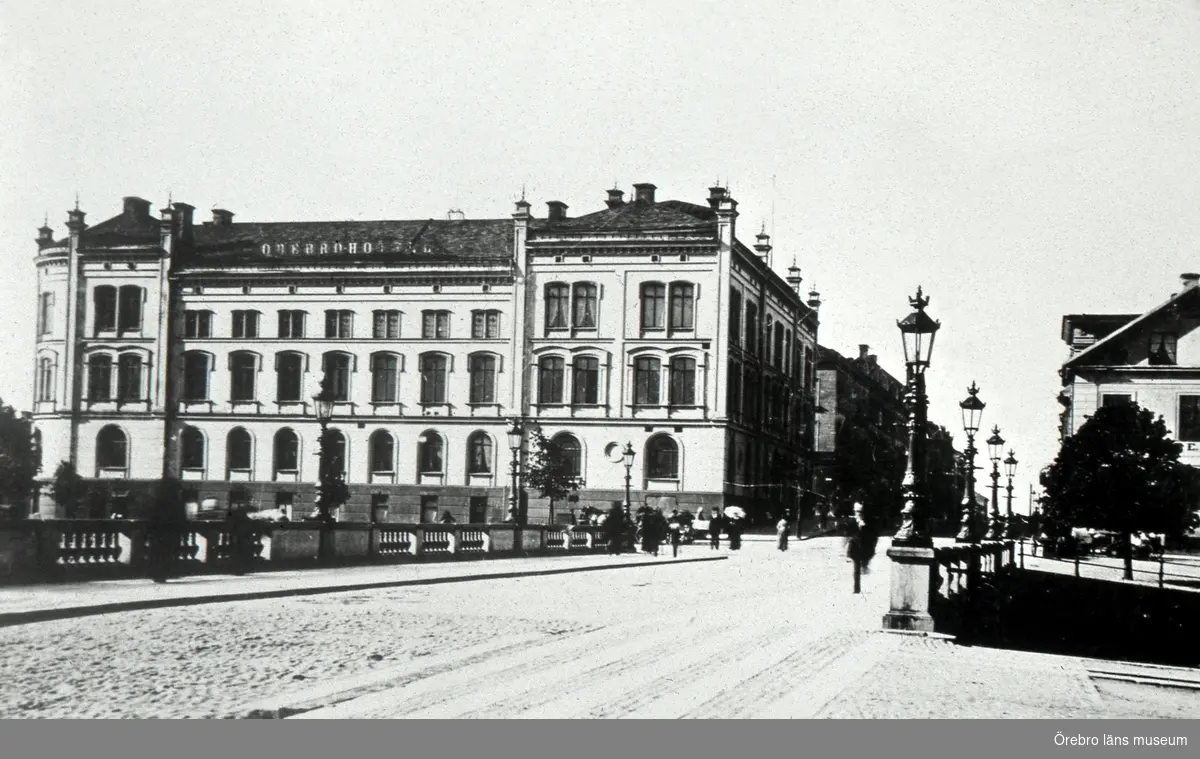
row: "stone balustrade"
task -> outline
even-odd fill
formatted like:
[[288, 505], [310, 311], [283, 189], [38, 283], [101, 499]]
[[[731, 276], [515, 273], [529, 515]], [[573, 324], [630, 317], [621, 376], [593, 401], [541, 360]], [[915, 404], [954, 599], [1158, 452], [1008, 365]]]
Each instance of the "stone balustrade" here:
[[[472, 524], [337, 523], [326, 527], [309, 522], [275, 523], [249, 521], [242, 530], [251, 570], [317, 566], [323, 532], [329, 552], [326, 560], [337, 565], [513, 556], [534, 553], [584, 553], [604, 550], [604, 542], [595, 526]], [[150, 524], [141, 520], [33, 520], [0, 525], [0, 583], [79, 580], [149, 575], [154, 554]], [[191, 521], [177, 527], [169, 542], [173, 575], [228, 571], [237, 564], [236, 541], [228, 523], [221, 521]]]
[[[974, 600], [976, 612], [987, 604], [979, 605], [980, 595], [986, 593], [998, 575], [1014, 569], [1014, 540], [988, 541], [976, 544], [966, 543], [938, 547], [934, 549], [934, 572], [933, 585], [936, 590], [931, 606], [931, 612], [935, 621], [935, 628], [940, 632], [960, 632], [965, 618], [973, 608], [969, 606]], [[971, 588], [971, 565], [973, 560], [978, 562], [977, 587]]]

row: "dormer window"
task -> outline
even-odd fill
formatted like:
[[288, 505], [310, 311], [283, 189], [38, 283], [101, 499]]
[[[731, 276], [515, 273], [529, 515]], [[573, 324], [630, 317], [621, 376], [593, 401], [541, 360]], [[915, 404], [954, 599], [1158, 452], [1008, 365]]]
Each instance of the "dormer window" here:
[[1177, 364], [1177, 337], [1176, 333], [1160, 332], [1151, 333], [1149, 348], [1149, 364], [1157, 366], [1172, 366]]

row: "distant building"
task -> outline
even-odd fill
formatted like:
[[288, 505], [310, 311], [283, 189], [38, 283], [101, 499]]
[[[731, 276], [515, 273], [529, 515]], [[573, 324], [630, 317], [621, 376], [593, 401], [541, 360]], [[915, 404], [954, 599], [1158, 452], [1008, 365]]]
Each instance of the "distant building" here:
[[1063, 388], [1058, 397], [1064, 409], [1060, 418], [1060, 437], [1072, 436], [1100, 406], [1134, 402], [1162, 417], [1173, 436], [1184, 445], [1180, 461], [1200, 467], [1200, 329], [1200, 274], [1183, 274], [1181, 288], [1163, 302], [1139, 315], [1071, 314], [1062, 318], [1062, 338], [1070, 348], [1070, 356], [1060, 369]]
[[816, 467], [814, 487], [819, 506], [834, 514], [863, 482], [865, 470], [870, 468], [872, 475], [897, 461], [903, 461], [907, 450], [907, 415], [904, 403], [904, 384], [878, 365], [877, 357], [869, 352], [869, 345], [860, 345], [857, 358], [847, 358], [831, 348], [820, 346], [817, 359]]
[[[150, 201], [128, 196], [120, 214], [89, 228], [78, 208], [68, 213], [68, 236], [57, 240], [48, 226], [38, 232], [38, 298], [34, 415], [48, 478], [59, 461], [71, 461], [86, 479], [109, 483], [112, 496], [91, 513], [127, 512], [126, 498], [165, 474], [182, 478], [193, 509], [222, 509], [237, 503], [304, 516], [313, 508], [318, 461], [312, 397], [325, 377], [336, 395], [332, 460], [345, 474], [352, 494], [339, 519], [431, 520], [447, 510], [462, 523], [505, 519], [510, 490], [507, 419], [537, 425], [566, 451], [585, 486], [570, 508], [607, 507], [624, 497], [623, 447], [633, 444], [632, 502], [698, 510], [736, 504], [758, 513], [794, 503], [794, 491], [777, 485], [784, 469], [805, 484], [811, 480], [813, 385], [819, 300], [802, 298], [797, 267], [782, 279], [768, 266], [772, 248], [765, 233], [750, 247], [736, 237], [737, 203], [722, 187], [711, 188], [707, 202], [657, 201], [653, 184], [638, 184], [630, 202], [614, 188], [601, 210], [571, 218], [565, 203], [550, 200], [544, 220], [522, 199], [511, 218], [475, 220], [456, 210], [437, 220], [235, 223], [231, 212], [214, 208], [211, 221], [195, 223], [192, 206], [177, 202], [153, 215]], [[548, 518], [536, 500], [528, 508], [532, 522]]]

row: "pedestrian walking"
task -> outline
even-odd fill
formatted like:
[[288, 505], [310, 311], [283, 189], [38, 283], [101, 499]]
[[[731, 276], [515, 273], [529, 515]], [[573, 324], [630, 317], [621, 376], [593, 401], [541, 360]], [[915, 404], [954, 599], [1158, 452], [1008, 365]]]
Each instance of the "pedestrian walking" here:
[[609, 554], [616, 555], [620, 554], [626, 535], [625, 515], [623, 507], [619, 504], [614, 504], [608, 513], [602, 526], [603, 527]]
[[673, 558], [677, 558], [682, 538], [682, 528], [681, 517], [678, 511], [673, 509], [668, 520], [668, 530], [673, 554]]
[[853, 565], [853, 593], [857, 594], [861, 593], [861, 575], [869, 571], [869, 565], [874, 555], [877, 542], [877, 536], [873, 527], [865, 521], [863, 505], [858, 502], [854, 502], [854, 518], [849, 527], [850, 533], [847, 542], [847, 554]]
[[709, 524], [708, 534], [709, 533], [710, 550], [718, 550], [720, 546], [721, 533], [725, 523], [725, 517], [715, 508]]
[[777, 539], [777, 548], [781, 551], [787, 551], [788, 547], [790, 532], [790, 526], [787, 520], [786, 516], [780, 518], [776, 525]]

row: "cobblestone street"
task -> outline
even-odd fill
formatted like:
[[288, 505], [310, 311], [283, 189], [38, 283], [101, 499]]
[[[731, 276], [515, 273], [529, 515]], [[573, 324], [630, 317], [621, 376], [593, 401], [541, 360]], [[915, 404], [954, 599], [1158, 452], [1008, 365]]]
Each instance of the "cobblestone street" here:
[[[310, 717], [645, 717], [650, 718], [847, 717], [1082, 717], [1193, 716], [1196, 690], [1155, 688], [1093, 677], [1094, 663], [1066, 657], [959, 647], [946, 640], [878, 632], [886, 603], [890, 564], [882, 550], [860, 596], [853, 595], [840, 539], [801, 541], [783, 555], [767, 540], [753, 539], [726, 561], [630, 567], [614, 570], [390, 588], [113, 613], [1, 628], [0, 717], [205, 717], [287, 715]], [[707, 546], [684, 547], [684, 557], [709, 556]], [[614, 563], [638, 563], [635, 557], [603, 558]]]

